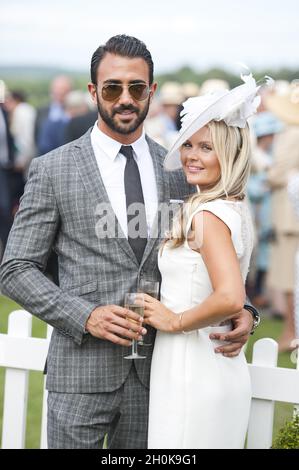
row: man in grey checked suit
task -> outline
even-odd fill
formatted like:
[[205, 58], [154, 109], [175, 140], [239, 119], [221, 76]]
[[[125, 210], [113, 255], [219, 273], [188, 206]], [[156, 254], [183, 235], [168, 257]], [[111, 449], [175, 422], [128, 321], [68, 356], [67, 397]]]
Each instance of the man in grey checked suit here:
[[[140, 259], [127, 228], [126, 198], [133, 197], [126, 185], [126, 157], [123, 153], [123, 146], [130, 146], [134, 156], [135, 170], [141, 183], [148, 227], [153, 232], [158, 223], [148, 206], [156, 207], [173, 199], [184, 199], [190, 191], [181, 172], [166, 173], [163, 168], [164, 149], [143, 134], [143, 125], [156, 85], [153, 81], [153, 65], [150, 53], [141, 41], [127, 36], [116, 36], [95, 51], [92, 58], [90, 92], [99, 109], [99, 121], [82, 137], [33, 161], [25, 191], [11, 232], [1, 268], [1, 291], [32, 313], [54, 327], [48, 354], [47, 388], [49, 392], [48, 403], [48, 444], [50, 448], [101, 448], [106, 434], [109, 448], [146, 448], [149, 381], [152, 346], [142, 349], [146, 359], [137, 361], [125, 360], [132, 339], [141, 337], [147, 331], [138, 323], [129, 322], [126, 318], [139, 319], [137, 315], [122, 308], [125, 292], [135, 291], [141, 278], [159, 280], [157, 253], [162, 234], [148, 237], [143, 246]], [[230, 334], [228, 344], [221, 349], [229, 355], [238, 354], [252, 327], [252, 315], [244, 309], [238, 319], [238, 325]], [[43, 274], [52, 247], [58, 255], [59, 267], [59, 287]], [[154, 343], [155, 331], [148, 326], [146, 343]], [[112, 230], [106, 238], [100, 236], [104, 221]], [[106, 208], [105, 217], [101, 211]]]

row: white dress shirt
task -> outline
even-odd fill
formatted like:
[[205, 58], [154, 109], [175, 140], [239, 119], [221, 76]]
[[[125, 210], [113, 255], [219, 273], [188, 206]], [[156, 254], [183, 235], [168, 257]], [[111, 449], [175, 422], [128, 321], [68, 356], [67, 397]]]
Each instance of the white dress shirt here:
[[27, 103], [19, 103], [11, 114], [11, 131], [16, 148], [15, 159], [15, 163], [20, 164], [26, 169], [28, 168], [30, 163], [36, 152], [34, 138], [34, 132], [36, 116], [36, 112], [34, 108]]
[[[124, 173], [126, 162], [126, 157], [119, 153], [122, 144], [108, 136], [99, 129], [96, 122], [91, 133], [91, 142], [102, 179], [111, 204], [114, 212], [126, 237], [128, 237], [126, 201], [124, 183]], [[136, 162], [139, 170], [143, 193], [146, 213], [147, 225], [149, 236], [158, 207], [157, 187], [153, 163], [145, 136], [144, 130], [141, 137], [131, 144]]]

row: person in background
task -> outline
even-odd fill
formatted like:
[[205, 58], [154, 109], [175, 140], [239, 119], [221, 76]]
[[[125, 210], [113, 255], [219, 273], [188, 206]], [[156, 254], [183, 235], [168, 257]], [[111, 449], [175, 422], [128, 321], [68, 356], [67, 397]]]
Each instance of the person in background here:
[[[57, 148], [65, 143], [65, 131], [69, 118], [64, 108], [64, 103], [66, 97], [73, 87], [70, 77], [63, 75], [59, 75], [54, 78], [50, 86], [50, 90], [51, 102], [49, 106], [38, 110], [35, 127], [35, 135], [37, 147], [37, 156], [40, 156]], [[57, 254], [54, 251], [50, 254], [46, 268], [47, 275], [52, 279], [55, 284], [59, 285]]]
[[199, 96], [200, 92], [200, 88], [196, 83], [192, 82], [184, 82], [182, 85], [182, 91], [184, 95], [184, 99], [186, 100], [189, 98]]
[[[298, 347], [299, 329], [299, 249], [297, 249], [295, 261], [295, 284], [294, 307], [294, 316], [296, 343], [294, 346]], [[288, 183], [288, 193], [292, 204], [298, 218], [299, 218], [299, 171], [295, 171], [289, 176]], [[292, 101], [295, 108], [295, 112], [297, 115], [296, 121], [299, 126], [299, 113], [298, 109], [299, 97], [299, 87], [297, 82], [292, 91]]]
[[13, 218], [12, 217], [12, 197], [10, 180], [11, 182], [11, 174], [13, 170], [14, 154], [14, 144], [12, 136], [9, 129], [7, 112], [4, 108], [3, 104], [0, 104], [0, 259], [1, 261], [6, 244], [9, 232], [12, 225]]
[[256, 140], [256, 146], [253, 148], [251, 173], [247, 189], [254, 217], [257, 239], [257, 244], [255, 252], [255, 276], [253, 282], [253, 300], [255, 304], [261, 307], [266, 307], [269, 302], [265, 295], [265, 280], [269, 265], [269, 256], [270, 242], [273, 237], [271, 214], [271, 192], [267, 182], [267, 172], [271, 167], [273, 160], [273, 142], [275, 134], [281, 131], [282, 127], [281, 123], [269, 112], [264, 111], [257, 114], [252, 122], [253, 130]]
[[21, 91], [15, 91], [7, 92], [5, 98], [4, 107], [7, 113], [7, 122], [11, 136], [13, 140], [13, 162], [8, 172], [11, 213], [12, 217], [18, 209], [20, 199], [23, 194], [27, 170], [35, 152], [34, 135], [35, 110], [30, 104], [26, 103], [25, 94]]
[[[298, 341], [299, 337], [299, 249], [297, 249], [295, 260], [295, 281], [294, 304], [294, 313], [295, 335], [295, 340], [291, 343], [290, 347], [298, 347], [299, 343]], [[288, 181], [288, 192], [290, 199], [295, 211], [299, 220], [299, 171], [297, 171], [290, 175]]]
[[75, 117], [80, 116], [86, 114], [89, 110], [89, 100], [87, 94], [81, 90], [73, 90], [68, 93], [65, 98], [64, 103], [64, 108], [65, 112], [69, 117], [71, 119]]
[[162, 106], [162, 118], [164, 122], [167, 133], [169, 133], [169, 137], [172, 141], [172, 139], [177, 136], [177, 133], [180, 127], [179, 115], [182, 108], [181, 106], [184, 99], [184, 93], [182, 87], [182, 85], [176, 82], [166, 82], [162, 85], [159, 96], [160, 102]]
[[[200, 87], [196, 83], [190, 82], [185, 82], [181, 84], [181, 90], [183, 94], [185, 100], [196, 97], [200, 95]], [[183, 109], [183, 108], [182, 104], [181, 104], [178, 111], [176, 122], [177, 129], [180, 130], [181, 126], [181, 116], [180, 114]]]
[[200, 95], [211, 93], [221, 90], [229, 90], [229, 86], [228, 82], [222, 79], [207, 79], [201, 84], [200, 91]]
[[25, 94], [21, 91], [13, 90], [8, 95], [5, 102], [5, 107], [9, 115], [10, 129], [12, 135], [14, 139], [15, 151], [14, 170], [21, 173], [26, 178], [28, 168], [32, 159], [36, 152], [34, 137], [34, 131], [36, 116], [36, 112], [35, 108], [26, 102]]
[[292, 349], [292, 343], [295, 337], [294, 310], [295, 269], [294, 262], [299, 240], [299, 221], [289, 199], [287, 188], [289, 175], [299, 168], [299, 100], [296, 94], [297, 84], [293, 83], [285, 91], [275, 90], [266, 97], [266, 104], [269, 110], [285, 124], [284, 130], [278, 134], [275, 140], [274, 154], [274, 162], [268, 173], [267, 181], [273, 191], [272, 208], [273, 225], [275, 232], [275, 241], [271, 247], [269, 276], [268, 281], [269, 287], [282, 291], [287, 305], [283, 332], [279, 340], [279, 351], [286, 351]]
[[173, 143], [177, 136], [179, 128], [178, 121], [182, 103], [184, 99], [184, 95], [180, 84], [176, 82], [165, 82], [162, 86], [158, 98], [158, 102], [152, 104], [156, 108], [153, 116], [147, 119], [145, 125], [146, 130], [152, 138], [168, 149]]
[[92, 102], [87, 94], [80, 90], [71, 91], [66, 97], [65, 102], [65, 108], [66, 112], [70, 118], [69, 122], [66, 125], [64, 133], [64, 143], [70, 142], [80, 137], [93, 125], [97, 118], [97, 111]]
[[38, 156], [42, 155], [60, 146], [64, 143], [64, 130], [69, 118], [64, 109], [64, 101], [66, 96], [72, 89], [72, 84], [71, 79], [67, 76], [62, 75], [54, 78], [51, 84], [50, 88], [51, 102], [49, 106], [40, 109], [37, 114], [35, 134], [37, 144]]

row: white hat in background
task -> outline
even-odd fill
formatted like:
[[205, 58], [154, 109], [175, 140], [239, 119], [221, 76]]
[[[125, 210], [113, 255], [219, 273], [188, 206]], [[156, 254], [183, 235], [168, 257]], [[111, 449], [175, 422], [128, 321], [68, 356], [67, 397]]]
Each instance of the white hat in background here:
[[86, 93], [80, 90], [71, 90], [66, 96], [64, 102], [65, 106], [69, 108], [75, 108], [84, 105], [88, 105], [87, 97]]
[[0, 79], [0, 104], [4, 102], [8, 93], [8, 90], [6, 85], [4, 81]]
[[200, 86], [193, 82], [186, 82], [182, 84], [182, 89], [185, 99], [190, 97], [194, 97], [199, 95], [200, 93]]
[[200, 95], [201, 95], [214, 92], [220, 90], [229, 90], [229, 85], [227, 81], [220, 79], [209, 79], [205, 81], [201, 84], [200, 91]]
[[272, 93], [268, 94], [265, 99], [265, 104], [268, 110], [270, 111], [283, 122], [289, 125], [299, 125], [299, 80], [294, 80], [288, 87], [275, 89]]
[[159, 97], [160, 103], [166, 105], [180, 105], [184, 100], [184, 95], [181, 84], [177, 83], [179, 82], [169, 81], [170, 82], [165, 82], [161, 87]]
[[286, 80], [275, 80], [275, 86], [274, 86], [272, 91], [275, 91], [275, 93], [284, 95], [289, 92], [290, 82]]

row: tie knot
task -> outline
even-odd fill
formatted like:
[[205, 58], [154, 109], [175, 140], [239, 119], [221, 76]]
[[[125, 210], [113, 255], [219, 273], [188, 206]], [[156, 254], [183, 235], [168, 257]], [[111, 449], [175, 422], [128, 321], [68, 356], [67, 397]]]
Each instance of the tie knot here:
[[131, 145], [127, 145], [129, 146], [121, 146], [120, 153], [122, 153], [129, 161], [129, 159], [133, 158], [133, 150]]

